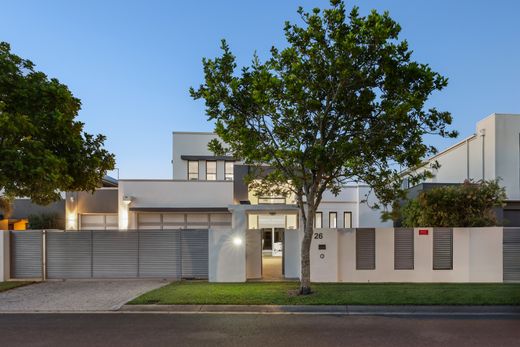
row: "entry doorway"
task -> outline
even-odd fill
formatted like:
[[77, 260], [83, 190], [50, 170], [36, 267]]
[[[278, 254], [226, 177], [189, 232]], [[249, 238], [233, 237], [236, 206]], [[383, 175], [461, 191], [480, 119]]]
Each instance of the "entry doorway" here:
[[284, 277], [284, 236], [285, 228], [276, 228], [261, 228], [262, 244], [262, 280], [282, 280]]

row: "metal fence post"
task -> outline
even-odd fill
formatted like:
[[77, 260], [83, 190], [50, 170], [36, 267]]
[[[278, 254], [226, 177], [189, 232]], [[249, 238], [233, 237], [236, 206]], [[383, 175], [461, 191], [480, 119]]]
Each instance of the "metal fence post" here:
[[47, 273], [47, 263], [46, 261], [47, 257], [46, 253], [47, 249], [46, 245], [47, 243], [46, 230], [42, 230], [42, 242], [41, 240], [42, 246], [42, 280], [45, 281], [46, 281]]

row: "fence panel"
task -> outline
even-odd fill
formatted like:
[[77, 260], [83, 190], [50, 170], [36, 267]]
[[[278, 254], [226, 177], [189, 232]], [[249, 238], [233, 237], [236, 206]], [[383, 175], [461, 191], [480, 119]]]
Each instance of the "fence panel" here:
[[139, 231], [139, 277], [156, 277], [181, 278], [181, 250], [180, 235], [181, 231], [177, 230], [149, 230], [145, 231]]
[[92, 278], [92, 233], [89, 231], [85, 232], [46, 232], [47, 278], [52, 279]]
[[42, 231], [38, 230], [26, 230], [22, 231], [11, 231], [11, 277], [17, 279], [42, 278]]

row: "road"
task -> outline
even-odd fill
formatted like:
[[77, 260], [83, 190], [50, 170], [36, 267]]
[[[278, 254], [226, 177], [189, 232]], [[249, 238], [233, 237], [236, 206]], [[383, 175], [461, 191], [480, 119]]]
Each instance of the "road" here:
[[78, 314], [0, 314], [1, 346], [226, 346], [420, 346], [519, 346], [520, 336], [520, 317], [380, 317], [319, 315], [185, 314], [82, 313]]

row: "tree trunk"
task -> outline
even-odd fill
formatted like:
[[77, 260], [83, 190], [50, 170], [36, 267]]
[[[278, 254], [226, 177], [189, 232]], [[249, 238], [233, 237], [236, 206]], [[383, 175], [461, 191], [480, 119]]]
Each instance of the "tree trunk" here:
[[314, 211], [308, 210], [307, 217], [304, 221], [304, 236], [302, 241], [301, 250], [301, 272], [300, 291], [300, 295], [307, 295], [311, 293], [310, 270], [310, 249], [312, 238], [313, 233], [314, 217]]

